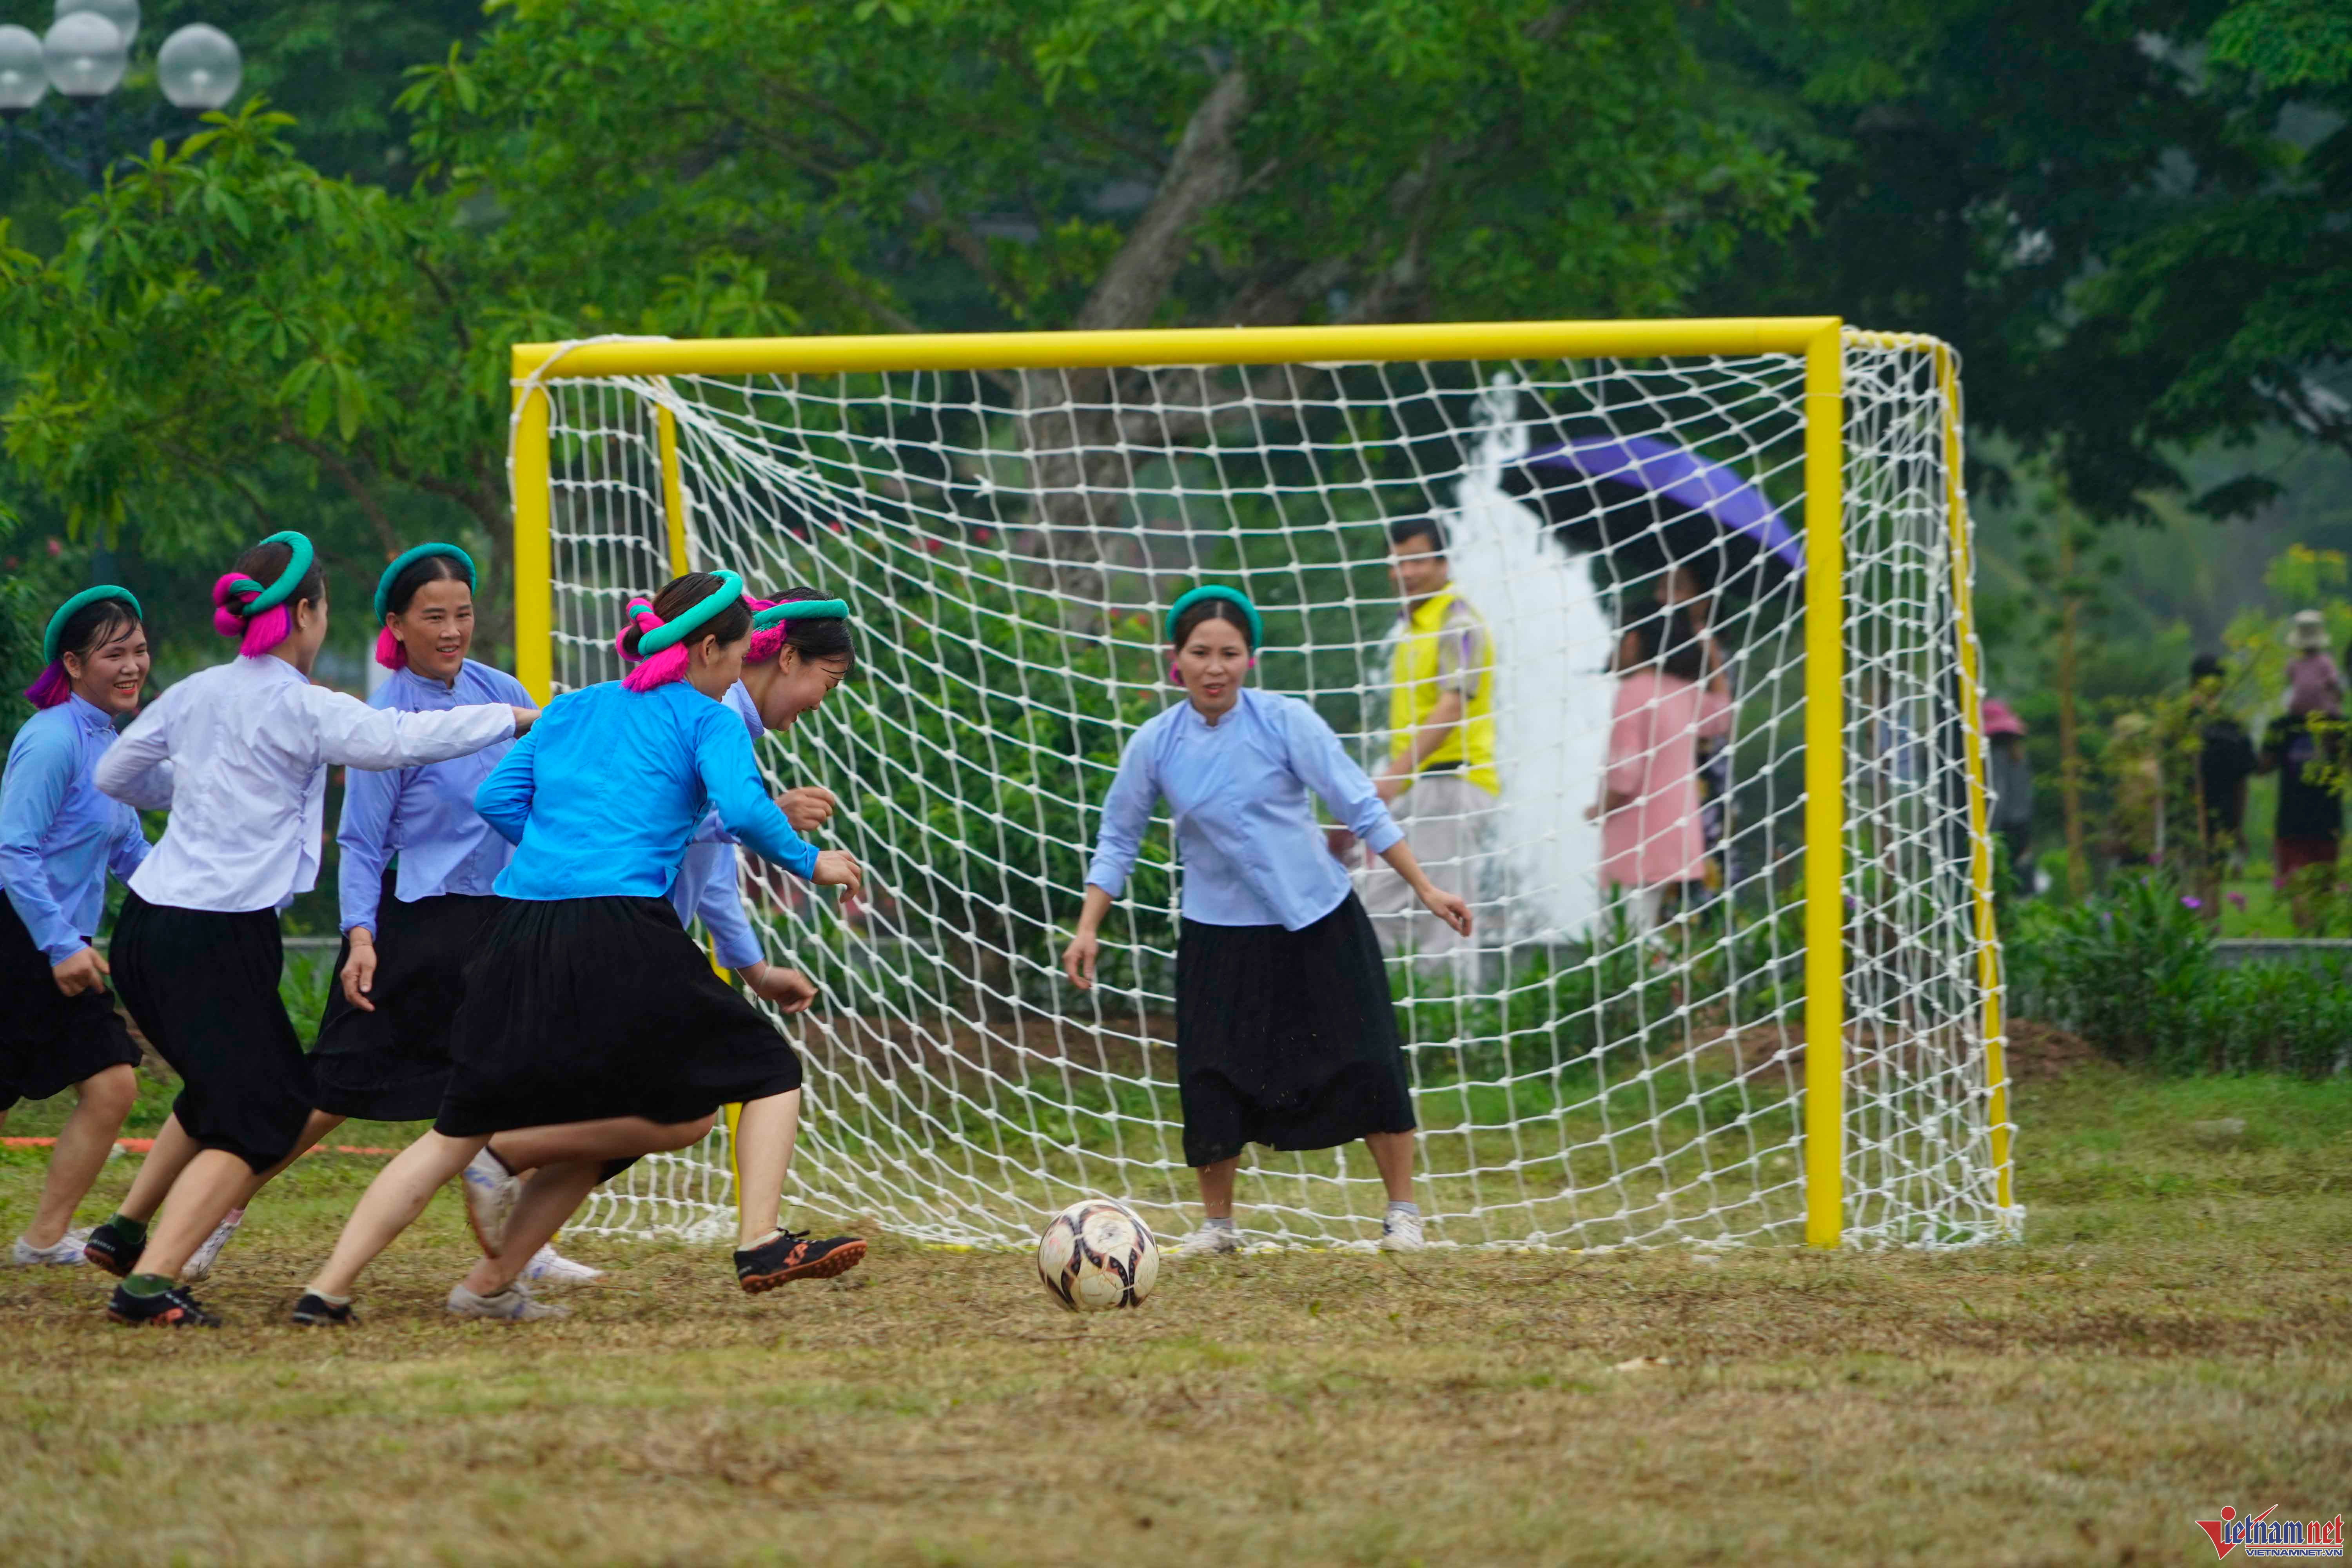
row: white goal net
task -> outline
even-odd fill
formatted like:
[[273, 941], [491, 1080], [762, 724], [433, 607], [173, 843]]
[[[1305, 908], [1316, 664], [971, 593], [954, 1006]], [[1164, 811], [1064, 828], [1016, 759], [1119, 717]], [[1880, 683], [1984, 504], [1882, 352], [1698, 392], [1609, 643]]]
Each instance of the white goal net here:
[[[1397, 807], [1432, 876], [1473, 900], [1474, 938], [1446, 948], [1364, 868], [1356, 873], [1386, 944], [1419, 1118], [1417, 1192], [1433, 1242], [1578, 1247], [1795, 1242], [1806, 1236], [1806, 358], [1797, 353], [983, 370], [576, 375], [561, 350], [526, 382], [548, 400], [547, 472], [519, 462], [517, 484], [547, 487], [553, 685], [562, 690], [619, 675], [611, 646], [624, 598], [691, 567], [736, 569], [762, 595], [802, 584], [853, 602], [859, 668], [822, 710], [759, 749], [773, 784], [825, 784], [845, 805], [822, 837], [868, 867], [866, 899], [847, 907], [744, 860], [744, 893], [773, 955], [821, 982], [821, 1006], [788, 1027], [810, 1066], [792, 1211], [950, 1244], [1019, 1244], [1080, 1195], [1123, 1198], [1164, 1235], [1197, 1222], [1196, 1189], [1181, 1157], [1172, 990], [1181, 872], [1163, 821], [1105, 928], [1101, 985], [1080, 994], [1059, 976], [1104, 795], [1126, 737], [1171, 701], [1161, 616], [1181, 591], [1206, 581], [1245, 589], [1266, 620], [1255, 684], [1310, 701], [1370, 768], [1389, 756], [1403, 606], [1388, 564], [1392, 521], [1435, 520], [1461, 605], [1444, 623], [1489, 668], [1492, 752], [1421, 777]], [[1958, 488], [1957, 389], [1935, 344], [1847, 332], [1843, 408], [1843, 1223], [1850, 1244], [1965, 1245], [2006, 1228], [2003, 1110], [1987, 1032], [1999, 1029]], [[1363, 1147], [1244, 1157], [1239, 1223], [1255, 1242], [1363, 1247], [1378, 1237], [1383, 1189]], [[590, 1229], [709, 1235], [731, 1219], [730, 1161], [722, 1131], [694, 1151], [646, 1161], [583, 1214]]]

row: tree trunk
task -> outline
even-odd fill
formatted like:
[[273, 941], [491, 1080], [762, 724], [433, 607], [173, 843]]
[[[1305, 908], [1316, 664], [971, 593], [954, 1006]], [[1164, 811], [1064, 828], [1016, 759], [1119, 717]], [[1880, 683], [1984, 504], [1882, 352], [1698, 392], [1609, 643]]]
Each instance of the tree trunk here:
[[[1020, 424], [1038, 505], [1038, 553], [1055, 558], [1055, 587], [1063, 597], [1101, 604], [1109, 598], [1108, 572], [1148, 565], [1136, 541], [1105, 534], [1121, 523], [1121, 479], [1131, 457], [1121, 438], [1116, 373], [1099, 369], [1022, 373], [1018, 385]], [[1236, 64], [1218, 77], [1188, 121], [1164, 180], [1118, 254], [1105, 269], [1072, 325], [1080, 330], [1138, 328], [1151, 324], [1188, 253], [1200, 219], [1231, 194], [1240, 179], [1232, 137], [1251, 107], [1251, 84], [1246, 71]]]

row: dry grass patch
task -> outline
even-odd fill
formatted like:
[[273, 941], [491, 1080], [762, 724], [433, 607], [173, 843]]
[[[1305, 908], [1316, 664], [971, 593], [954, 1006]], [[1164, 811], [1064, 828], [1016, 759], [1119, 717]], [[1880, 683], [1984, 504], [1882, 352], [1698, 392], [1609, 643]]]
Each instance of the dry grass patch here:
[[[615, 1272], [573, 1297], [572, 1320], [517, 1329], [448, 1321], [438, 1303], [467, 1251], [446, 1201], [369, 1280], [357, 1332], [278, 1326], [370, 1167], [350, 1160], [304, 1166], [239, 1237], [208, 1297], [233, 1320], [220, 1333], [129, 1333], [98, 1321], [99, 1279], [66, 1270], [0, 1274], [11, 1373], [0, 1392], [0, 1521], [14, 1563], [2177, 1563], [2207, 1549], [2189, 1521], [2225, 1503], [2331, 1516], [2352, 1502], [2352, 1085], [2164, 1085], [2101, 1076], [2021, 1093], [2021, 1190], [2032, 1215], [2023, 1245], [1938, 1255], [1430, 1254], [1405, 1263], [1353, 1254], [1276, 1254], [1170, 1268], [1145, 1311], [1084, 1320], [1054, 1310], [1020, 1258], [881, 1244], [858, 1274], [751, 1300], [731, 1290], [718, 1252], [583, 1240], [572, 1249]], [[0, 1223], [21, 1224], [38, 1163], [0, 1160]], [[2242, 1147], [2191, 1148], [2173, 1129], [2214, 1114], [2249, 1121]]]

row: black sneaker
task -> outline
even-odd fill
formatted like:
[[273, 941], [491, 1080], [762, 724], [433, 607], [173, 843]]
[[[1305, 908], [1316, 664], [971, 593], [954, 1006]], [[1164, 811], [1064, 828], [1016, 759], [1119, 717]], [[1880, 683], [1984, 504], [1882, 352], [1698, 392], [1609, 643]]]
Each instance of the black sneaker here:
[[111, 1219], [93, 1228], [87, 1239], [85, 1256], [88, 1262], [118, 1278], [124, 1278], [132, 1273], [143, 1250], [144, 1236], [134, 1238]]
[[844, 1237], [812, 1241], [805, 1233], [782, 1232], [769, 1242], [749, 1250], [736, 1250], [734, 1259], [739, 1283], [747, 1293], [761, 1293], [794, 1279], [831, 1278], [845, 1272], [861, 1262], [867, 1247], [862, 1238]]
[[133, 1296], [124, 1287], [117, 1286], [108, 1301], [107, 1315], [115, 1322], [131, 1326], [220, 1327], [223, 1320], [198, 1303], [185, 1287], [176, 1286], [154, 1296]]
[[352, 1307], [349, 1302], [339, 1305], [329, 1301], [316, 1293], [305, 1291], [292, 1310], [291, 1322], [304, 1326], [350, 1326], [357, 1322]]

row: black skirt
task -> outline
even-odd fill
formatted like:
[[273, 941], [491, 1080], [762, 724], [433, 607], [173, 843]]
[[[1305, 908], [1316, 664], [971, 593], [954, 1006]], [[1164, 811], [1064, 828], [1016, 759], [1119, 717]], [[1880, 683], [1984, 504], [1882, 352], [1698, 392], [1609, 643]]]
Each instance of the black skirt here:
[[173, 1111], [196, 1145], [236, 1152], [256, 1172], [267, 1171], [293, 1151], [314, 1104], [310, 1070], [279, 994], [283, 946], [275, 910], [225, 913], [149, 904], [133, 892], [117, 921], [110, 960], [124, 1001], [147, 1039], [184, 1081]]
[[450, 1075], [449, 1042], [456, 1015], [465, 996], [464, 973], [507, 901], [495, 896], [447, 894], [404, 903], [394, 896], [395, 873], [386, 873], [373, 931], [378, 962], [369, 997], [375, 1010], [362, 1010], [346, 999], [340, 978], [352, 952], [348, 934], [340, 952], [310, 1058], [319, 1110], [342, 1116], [396, 1121], [431, 1120], [442, 1107]]
[[652, 898], [604, 897], [565, 900], [509, 901], [492, 923], [481, 952], [465, 973], [466, 993], [450, 1039], [453, 1073], [436, 1126], [445, 1136], [473, 1137], [523, 1127], [635, 1115], [667, 1123], [691, 1121], [730, 1104], [796, 1089], [803, 1079], [798, 1056], [763, 1015], [719, 978], [666, 900]]
[[1332, 913], [1295, 932], [1277, 926], [1223, 926], [1183, 921], [1176, 965], [1177, 1062], [1186, 1162], [1196, 1169], [1234, 1157], [1251, 1142], [1285, 1151], [1330, 1149], [1377, 1132], [1407, 1132], [1416, 1127], [1402, 1049], [1381, 948], [1362, 903], [1352, 892]]
[[70, 997], [58, 990], [49, 959], [37, 946], [5, 896], [0, 894], [0, 1112], [19, 1100], [43, 1100], [118, 1065], [136, 1065], [141, 1057], [116, 1009], [113, 991], [84, 992]]

